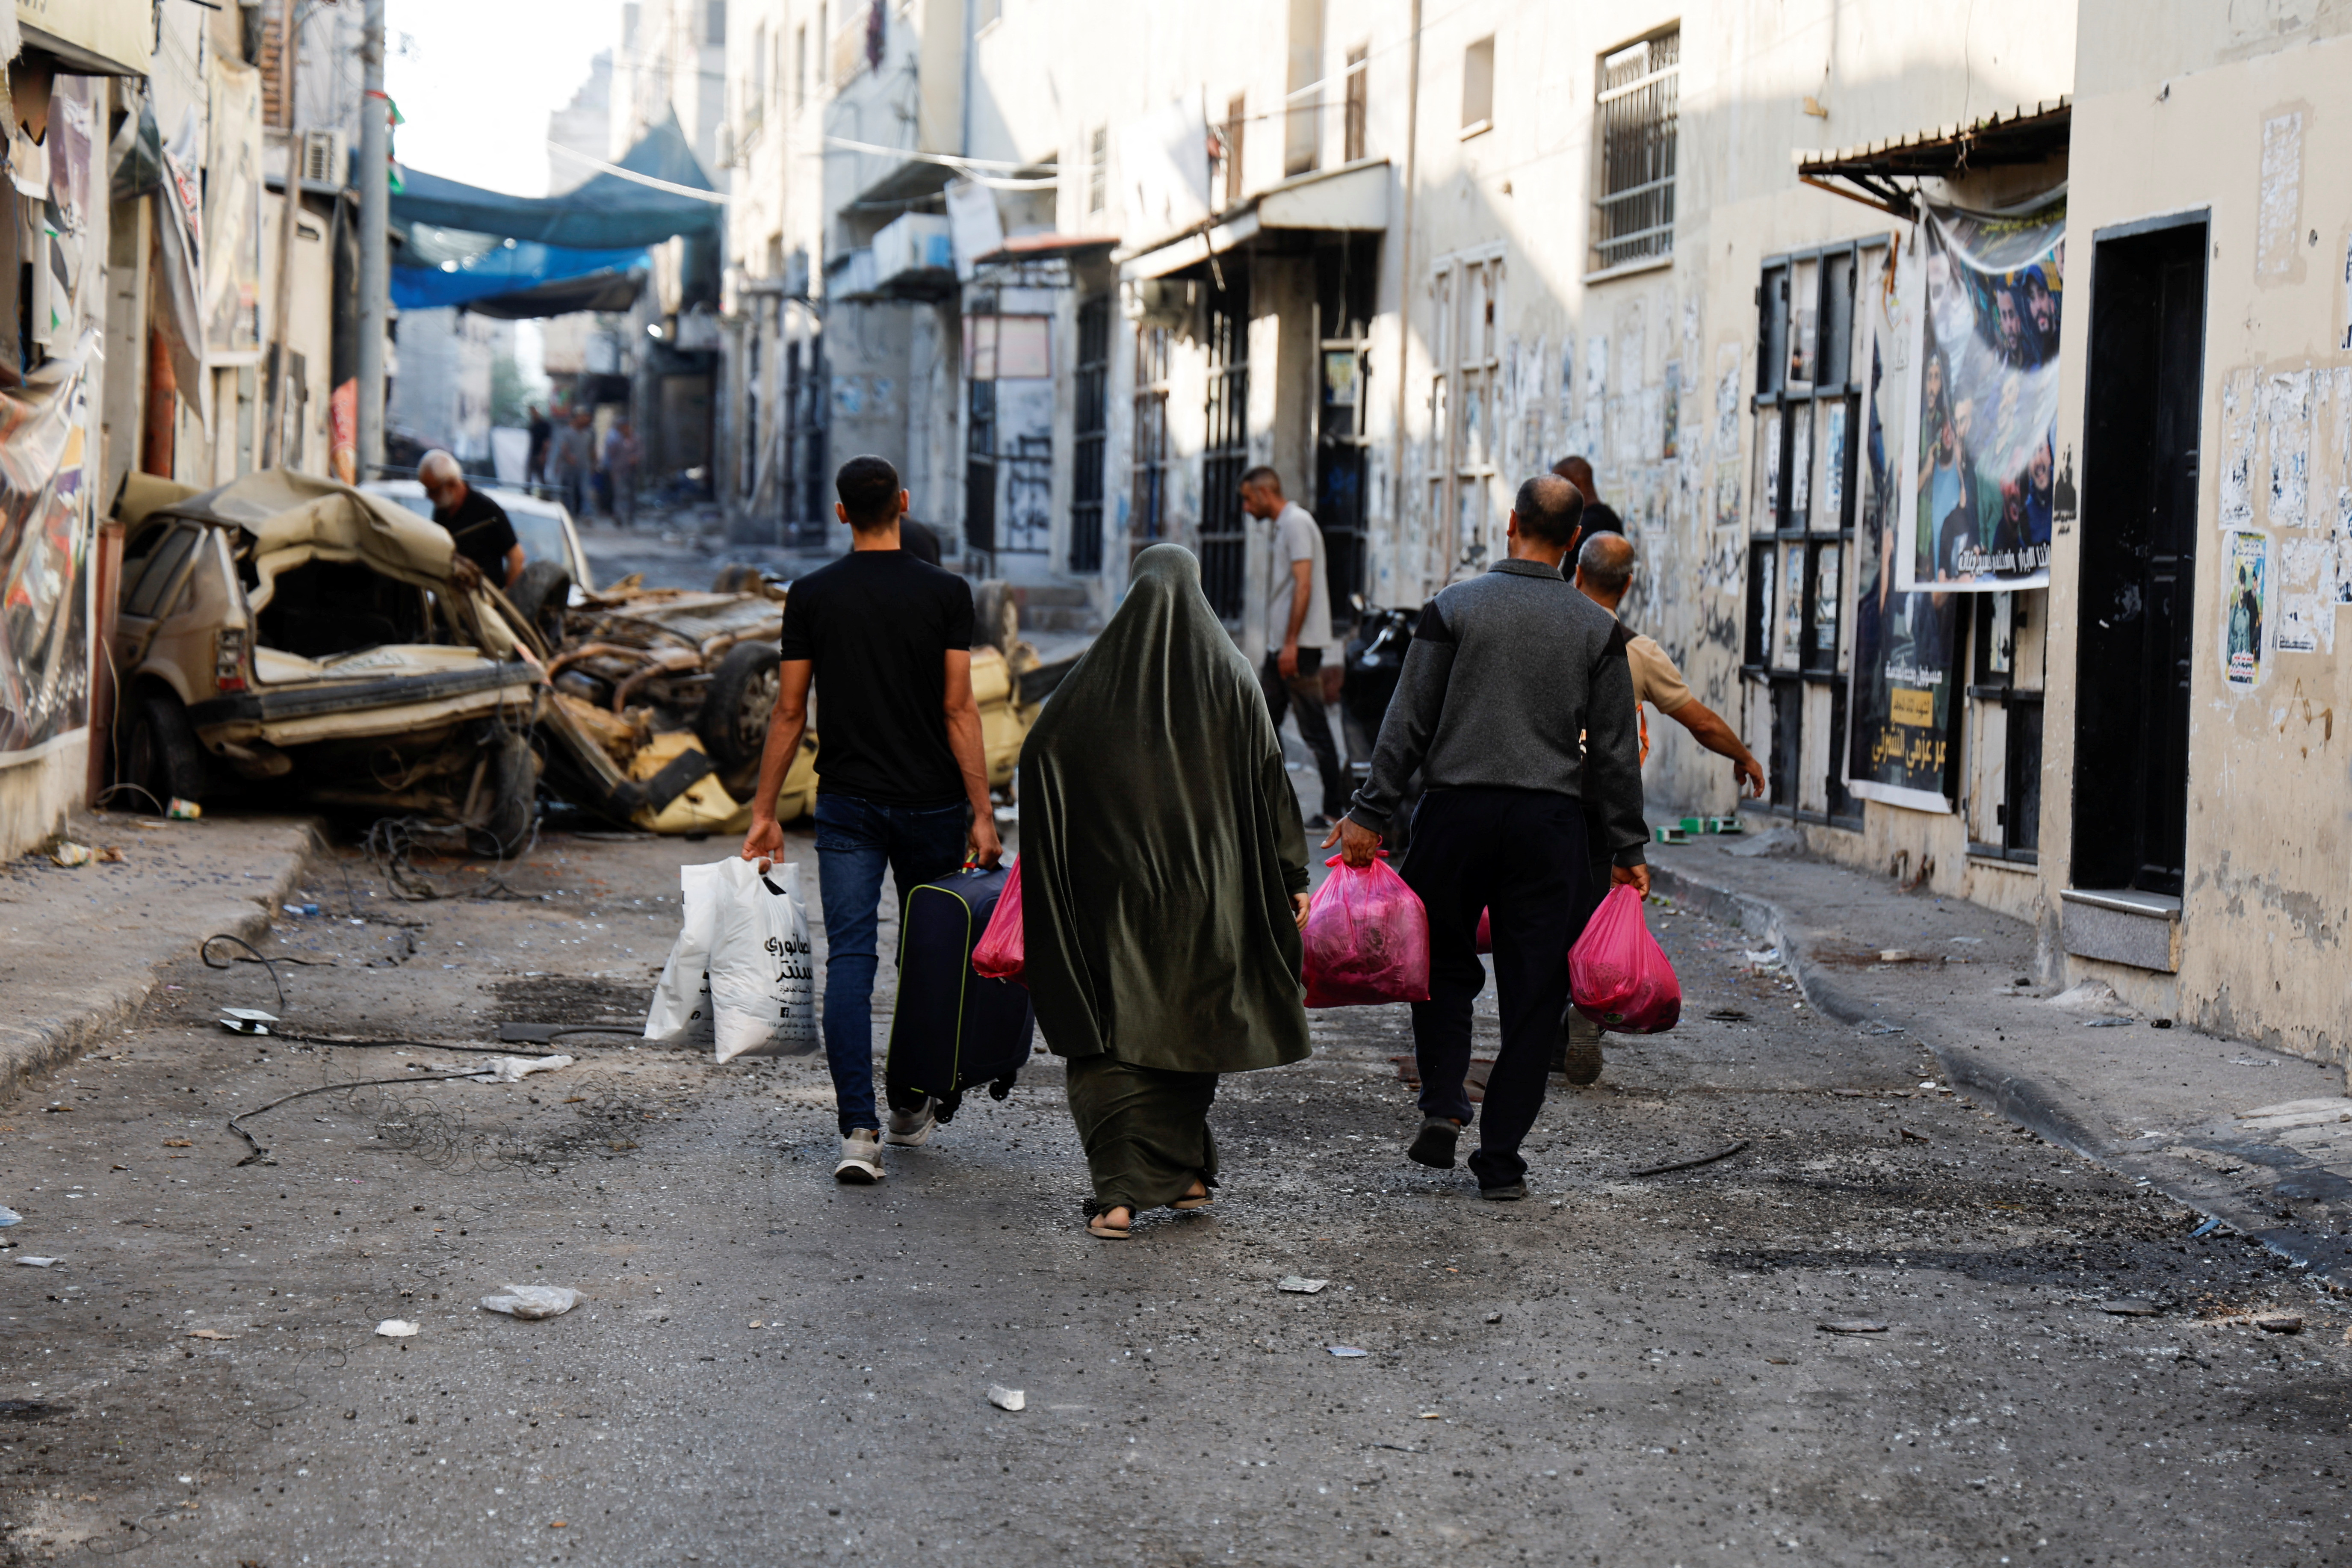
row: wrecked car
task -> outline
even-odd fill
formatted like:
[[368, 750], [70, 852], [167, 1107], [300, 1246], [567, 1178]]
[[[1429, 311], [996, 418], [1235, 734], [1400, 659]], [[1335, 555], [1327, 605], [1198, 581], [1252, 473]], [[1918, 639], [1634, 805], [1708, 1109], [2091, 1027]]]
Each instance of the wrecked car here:
[[529, 835], [545, 743], [601, 781], [604, 797], [635, 805], [590, 739], [549, 718], [543, 647], [510, 602], [487, 584], [461, 591], [451, 581], [452, 543], [446, 531], [388, 500], [324, 479], [270, 469], [204, 492], [148, 476], [132, 476], [116, 510], [126, 529], [119, 614], [112, 648], [120, 686], [115, 757], [117, 781], [160, 811], [172, 800], [236, 793], [429, 817], [467, 826], [486, 853], [510, 854]]

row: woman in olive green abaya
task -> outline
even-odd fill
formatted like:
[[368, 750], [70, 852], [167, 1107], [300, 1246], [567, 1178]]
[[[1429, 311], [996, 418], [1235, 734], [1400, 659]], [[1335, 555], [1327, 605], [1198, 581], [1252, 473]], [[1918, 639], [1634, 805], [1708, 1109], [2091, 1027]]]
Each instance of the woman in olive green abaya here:
[[1201, 592], [1197, 560], [1180, 546], [1156, 545], [1136, 558], [1131, 584], [1114, 619], [1048, 700], [1024, 747], [1019, 782], [1025, 980], [1047, 1047], [1066, 1060], [1069, 1099], [1094, 1181], [1089, 1232], [1106, 1239], [1123, 1239], [1137, 1211], [1164, 1205], [1182, 1209], [1208, 1205], [1218, 1163], [1206, 1117], [1219, 1074], [1289, 1064], [1309, 1055], [1299, 966], [1307, 876], [1302, 821], [1259, 684]]

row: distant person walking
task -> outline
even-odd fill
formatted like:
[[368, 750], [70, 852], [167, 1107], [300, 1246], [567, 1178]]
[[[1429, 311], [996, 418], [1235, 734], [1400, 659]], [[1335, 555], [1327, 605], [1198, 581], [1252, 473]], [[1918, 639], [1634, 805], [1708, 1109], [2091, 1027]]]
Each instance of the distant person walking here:
[[1327, 658], [1336, 663], [1340, 646], [1333, 635], [1324, 534], [1309, 512], [1285, 498], [1278, 472], [1267, 466], [1250, 468], [1239, 480], [1243, 508], [1252, 516], [1273, 523], [1272, 560], [1265, 613], [1268, 651], [1258, 679], [1276, 732], [1286, 710], [1296, 710], [1298, 731], [1315, 758], [1321, 780], [1323, 802], [1309, 824], [1319, 832], [1348, 808], [1348, 787], [1328, 720], [1322, 672]]
[[525, 565], [524, 552], [506, 512], [494, 499], [470, 486], [456, 458], [448, 452], [436, 449], [425, 454], [418, 466], [419, 479], [434, 507], [433, 521], [450, 534], [458, 555], [491, 584], [502, 590], [515, 584]]
[[550, 445], [555, 426], [539, 405], [529, 405], [527, 426], [529, 439], [526, 467], [526, 482], [531, 484], [544, 483]]
[[626, 416], [614, 421], [604, 442], [604, 465], [610, 489], [611, 513], [619, 526], [633, 529], [635, 518], [637, 474], [642, 450], [630, 420]]
[[[853, 531], [850, 553], [793, 582], [783, 616], [779, 694], [772, 716], [743, 858], [765, 866], [782, 855], [775, 803], [806, 728], [812, 683], [824, 718], [816, 764], [820, 781], [815, 812], [819, 887], [828, 951], [822, 1024], [843, 1143], [835, 1176], [847, 1184], [882, 1181], [882, 1128], [873, 1089], [872, 989], [877, 964], [878, 907], [883, 872], [889, 869], [901, 910], [911, 889], [950, 873], [970, 855], [986, 868], [1002, 858], [989, 794], [979, 716], [970, 680], [972, 596], [965, 579], [922, 563], [901, 548], [899, 521], [909, 500], [889, 462], [864, 455], [845, 462], [836, 475], [837, 514]], [[891, 1111], [888, 1135], [893, 1144], [921, 1144], [937, 1124], [930, 1102]]]
[[1574, 484], [1583, 500], [1581, 530], [1585, 539], [1602, 533], [1622, 534], [1624, 531], [1621, 517], [1598, 497], [1593, 469], [1588, 459], [1581, 456], [1570, 456], [1553, 466], [1552, 473]]
[[559, 425], [553, 432], [548, 465], [548, 476], [576, 521], [586, 521], [586, 494], [593, 456], [593, 439], [590, 413], [580, 409]]
[[1469, 1160], [1483, 1198], [1515, 1201], [1527, 1195], [1519, 1146], [1539, 1110], [1551, 1053], [1570, 996], [1566, 955], [1595, 907], [1587, 823], [1596, 820], [1611, 880], [1647, 889], [1637, 729], [1624, 629], [1562, 578], [1559, 563], [1577, 536], [1582, 500], [1570, 482], [1548, 474], [1522, 484], [1507, 522], [1508, 556], [1475, 578], [1446, 587], [1424, 607], [1376, 744], [1370, 778], [1330, 836], [1351, 867], [1370, 864], [1408, 778], [1418, 766], [1425, 778], [1402, 874], [1427, 909], [1431, 942], [1431, 1000], [1412, 1005], [1423, 1122], [1407, 1154], [1417, 1163], [1449, 1169], [1471, 1110], [1465, 1086], [1472, 1046], [1472, 1005], [1486, 981], [1474, 940], [1481, 910], [1489, 910], [1502, 1038], [1485, 1091], [1478, 1151]]
[[1089, 1232], [1106, 1240], [1126, 1239], [1138, 1212], [1163, 1205], [1187, 1210], [1209, 1205], [1220, 1165], [1207, 1119], [1220, 1074], [1288, 1064], [1310, 1053], [1299, 973], [1307, 876], [1305, 837], [1277, 739], [1251, 672], [1201, 591], [1197, 559], [1181, 547], [1161, 543], [1141, 552], [1118, 612], [1045, 706], [1024, 747], [1020, 774], [1024, 975], [1048, 1048], [1066, 1060], [1068, 1099], [1092, 1174]]

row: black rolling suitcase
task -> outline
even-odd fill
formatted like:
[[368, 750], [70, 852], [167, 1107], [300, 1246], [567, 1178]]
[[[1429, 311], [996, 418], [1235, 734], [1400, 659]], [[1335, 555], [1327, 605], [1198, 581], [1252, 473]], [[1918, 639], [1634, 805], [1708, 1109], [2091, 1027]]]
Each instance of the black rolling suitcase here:
[[994, 1098], [1003, 1100], [1031, 1050], [1034, 1021], [1027, 989], [1013, 982], [984, 978], [972, 972], [971, 956], [1007, 884], [1009, 869], [968, 868], [916, 887], [908, 897], [900, 933], [898, 995], [886, 1061], [886, 1093], [893, 1110], [912, 1110], [929, 1095], [939, 1100], [936, 1113], [941, 1121], [950, 1120], [966, 1089], [987, 1083]]

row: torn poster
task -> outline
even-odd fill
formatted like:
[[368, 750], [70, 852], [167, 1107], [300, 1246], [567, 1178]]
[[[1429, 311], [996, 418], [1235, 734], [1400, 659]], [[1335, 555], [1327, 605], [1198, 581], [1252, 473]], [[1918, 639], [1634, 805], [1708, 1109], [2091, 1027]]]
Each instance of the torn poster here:
[[2228, 534], [2222, 575], [2223, 672], [2228, 685], [2248, 690], [2259, 685], [2263, 675], [2265, 636], [2268, 631], [2271, 584], [2269, 535], [2247, 530]]
[[48, 749], [88, 724], [89, 666], [88, 520], [83, 471], [87, 425], [86, 371], [97, 359], [100, 333], [86, 330], [73, 353], [47, 362], [28, 375], [22, 388], [0, 392], [0, 766], [22, 761]]
[[2047, 582], [2052, 519], [2054, 426], [2059, 390], [2059, 330], [2063, 301], [2065, 207], [2062, 202], [2017, 218], [1930, 205], [1924, 224], [1923, 289], [1916, 327], [1920, 346], [1915, 453], [1902, 499], [1898, 587], [1978, 591], [2043, 586]]

